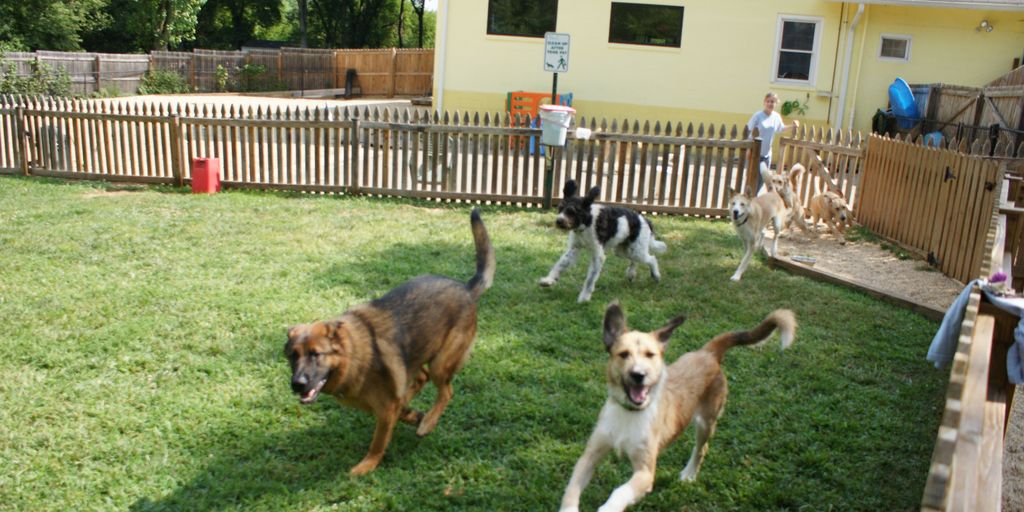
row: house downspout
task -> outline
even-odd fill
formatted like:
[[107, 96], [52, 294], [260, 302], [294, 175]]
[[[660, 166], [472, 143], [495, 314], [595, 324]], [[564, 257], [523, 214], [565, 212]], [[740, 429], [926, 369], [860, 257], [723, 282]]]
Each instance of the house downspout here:
[[843, 66], [843, 75], [840, 93], [840, 99], [835, 126], [842, 128], [847, 100], [847, 93], [850, 80], [849, 76], [851, 64], [853, 42], [857, 26], [864, 11], [865, 5], [860, 3], [853, 19], [848, 28], [847, 38]]
[[444, 110], [443, 102], [444, 98], [446, 63], [447, 37], [447, 30], [449, 14], [449, 6], [452, 0], [441, 0], [444, 4], [440, 43], [436, 51], [438, 55], [436, 83], [437, 85], [437, 98], [435, 111], [439, 114], [443, 114]]

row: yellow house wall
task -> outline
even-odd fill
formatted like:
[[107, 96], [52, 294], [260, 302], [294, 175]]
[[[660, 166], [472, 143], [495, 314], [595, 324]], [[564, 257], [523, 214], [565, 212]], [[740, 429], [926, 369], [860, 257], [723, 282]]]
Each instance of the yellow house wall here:
[[[1020, 58], [1024, 47], [1024, 13], [1018, 12], [902, 7], [894, 6], [869, 5], [858, 31], [863, 39], [863, 52], [854, 64], [854, 76], [851, 83], [853, 116], [854, 129], [870, 130], [871, 118], [879, 108], [886, 108], [888, 101], [888, 87], [897, 76], [912, 84], [942, 83], [955, 85], [980, 87], [1012, 70], [1013, 58]], [[878, 58], [882, 34], [912, 36], [909, 62], [889, 61]], [[982, 19], [987, 19], [994, 27], [992, 32], [975, 31]]]
[[[807, 114], [796, 118], [811, 124], [834, 124], [838, 110], [847, 28], [857, 4], [811, 0], [736, 1], [694, 0], [644, 0], [650, 4], [681, 5], [685, 7], [681, 49], [607, 43], [611, 0], [560, 0], [556, 31], [571, 34], [569, 71], [558, 75], [558, 92], [572, 92], [577, 113], [588, 118], [742, 124], [760, 107], [765, 91], [776, 91], [783, 101], [795, 99], [807, 101]], [[940, 82], [963, 85], [981, 85], [1008, 71], [1014, 54], [1022, 49], [1020, 13], [868, 5], [855, 31], [845, 119], [854, 119], [854, 129], [868, 130], [875, 109], [886, 106], [887, 86], [898, 75], [913, 83]], [[438, 31], [449, 19], [443, 59], [435, 58], [435, 89], [440, 83], [440, 66], [444, 66], [443, 110], [502, 112], [507, 91], [551, 92], [553, 74], [543, 71], [543, 39], [487, 35], [486, 30], [487, 0], [439, 0]], [[779, 14], [819, 17], [822, 21], [815, 78], [812, 86], [776, 84], [771, 80]], [[877, 57], [880, 33], [912, 35], [911, 60], [905, 63], [881, 62]], [[972, 29], [986, 16], [996, 28], [990, 33], [977, 33]]]

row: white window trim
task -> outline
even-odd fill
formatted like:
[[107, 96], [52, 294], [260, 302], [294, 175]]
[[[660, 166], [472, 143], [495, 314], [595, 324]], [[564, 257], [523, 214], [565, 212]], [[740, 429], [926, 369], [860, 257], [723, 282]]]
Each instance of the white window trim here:
[[[878, 55], [879, 60], [897, 62], [907, 62], [910, 60], [912, 43], [912, 36], [903, 34], [898, 34], [882, 33], [879, 38]], [[882, 53], [883, 41], [887, 39], [896, 40], [903, 40], [907, 42], [906, 50], [906, 54], [904, 58], [900, 58], [887, 56], [883, 56]]]
[[[813, 87], [815, 85], [818, 61], [820, 53], [820, 42], [824, 18], [820, 17], [793, 15], [779, 15], [777, 22], [776, 38], [774, 46], [770, 82], [775, 84], [796, 85]], [[811, 55], [811, 60], [808, 80], [798, 80], [777, 78], [777, 71], [779, 63], [779, 57], [781, 50], [782, 31], [786, 21], [809, 23], [815, 24], [815, 32]]]

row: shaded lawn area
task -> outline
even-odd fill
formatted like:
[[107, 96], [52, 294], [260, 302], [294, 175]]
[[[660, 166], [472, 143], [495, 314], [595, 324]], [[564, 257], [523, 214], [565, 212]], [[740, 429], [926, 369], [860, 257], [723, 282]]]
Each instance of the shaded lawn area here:
[[[661, 455], [654, 490], [634, 510], [906, 510], [918, 508], [941, 411], [946, 374], [923, 360], [936, 324], [867, 296], [773, 270], [757, 259], [739, 284], [728, 281], [743, 251], [729, 223], [657, 216], [653, 223], [670, 250], [659, 257], [664, 280], [656, 286], [642, 268], [635, 283], [625, 281], [626, 261], [610, 256], [590, 304], [575, 304], [586, 268], [582, 260], [550, 290], [536, 284], [563, 251], [566, 237], [553, 228], [553, 212], [484, 206], [481, 211], [497, 251], [496, 283], [481, 299], [478, 337], [471, 360], [455, 380], [455, 396], [434, 432], [420, 440], [410, 426], [399, 424], [381, 467], [366, 477], [352, 479], [347, 470], [364, 456], [374, 429], [372, 417], [326, 398], [302, 408], [289, 390], [289, 372], [282, 350], [288, 325], [331, 317], [422, 272], [469, 279], [474, 265], [468, 206], [380, 199], [241, 192], [196, 197], [179, 190], [2, 177], [0, 186], [0, 461], [0, 510], [555, 510], [605, 397], [601, 327], [604, 305], [618, 297], [634, 328], [652, 330], [680, 312], [689, 316], [667, 348], [670, 360], [701, 345], [719, 332], [752, 327], [774, 308], [793, 308], [800, 324], [794, 346], [780, 354], [776, 337], [763, 347], [730, 350], [724, 365], [732, 393], [697, 482], [683, 485], [677, 479], [693, 445], [690, 431]], [[583, 498], [582, 509], [595, 510], [630, 473], [627, 462], [610, 459], [601, 464]], [[435, 395], [429, 384], [414, 405], [426, 409]]]

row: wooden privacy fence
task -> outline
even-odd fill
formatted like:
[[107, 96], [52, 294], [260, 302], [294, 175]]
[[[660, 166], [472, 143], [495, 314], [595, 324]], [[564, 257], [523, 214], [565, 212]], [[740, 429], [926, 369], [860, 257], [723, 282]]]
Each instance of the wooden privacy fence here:
[[[112, 90], [122, 94], [135, 94], [141, 82], [142, 77], [149, 68], [150, 60], [147, 55], [135, 54], [116, 54], [69, 52], [38, 51], [33, 53], [27, 52], [6, 52], [2, 54], [4, 60], [14, 65], [14, 73], [19, 76], [32, 76], [33, 66], [42, 65], [66, 72], [71, 86], [69, 92], [80, 95], [88, 95], [105, 90]], [[6, 72], [0, 68], [0, 73]]]
[[862, 182], [862, 200], [855, 212], [857, 220], [867, 228], [927, 256], [944, 274], [964, 282], [975, 278], [982, 262], [987, 222], [996, 199], [996, 188], [1002, 178], [997, 164], [979, 157], [897, 140], [891, 140], [873, 135], [870, 139]]
[[[264, 91], [340, 89], [346, 87], [346, 70], [355, 69], [362, 94], [388, 97], [426, 95], [431, 94], [433, 73], [433, 49], [318, 49], [285, 47], [280, 49], [251, 49], [243, 51], [224, 51], [197, 49], [192, 52], [153, 51], [149, 54], [112, 54], [40, 51], [34, 52], [8, 52], [3, 54], [4, 60], [14, 65], [14, 72], [19, 76], [30, 76], [34, 66], [41, 64], [66, 72], [71, 82], [71, 93], [86, 96], [104, 90], [115, 90], [122, 94], [136, 94], [145, 73], [150, 69], [174, 72], [185, 78], [192, 90], [200, 92], [219, 92], [226, 86], [232, 90]], [[257, 74], [255, 66], [261, 66], [263, 71]]]

